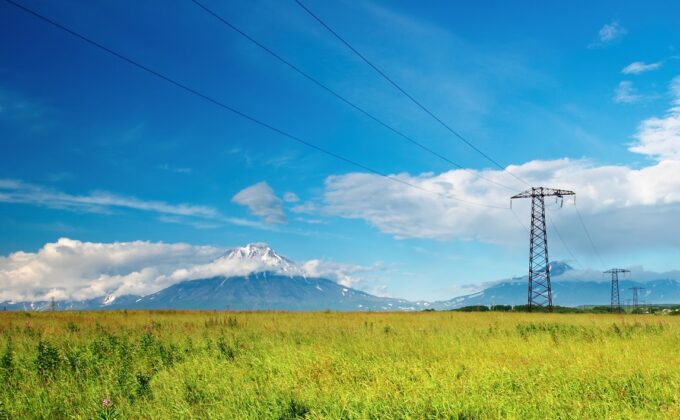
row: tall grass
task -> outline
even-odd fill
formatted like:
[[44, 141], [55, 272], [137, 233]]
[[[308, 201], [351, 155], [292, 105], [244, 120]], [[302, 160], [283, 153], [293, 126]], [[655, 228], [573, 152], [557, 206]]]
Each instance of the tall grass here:
[[680, 317], [641, 316], [528, 314], [514, 313], [306, 313], [122, 312], [1, 313], [0, 323], [0, 418], [373, 418], [680, 418]]

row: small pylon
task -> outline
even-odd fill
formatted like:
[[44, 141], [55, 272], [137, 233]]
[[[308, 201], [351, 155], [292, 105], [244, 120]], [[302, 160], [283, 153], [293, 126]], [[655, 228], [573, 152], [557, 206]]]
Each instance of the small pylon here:
[[646, 288], [640, 287], [633, 287], [628, 289], [633, 291], [633, 296], [632, 300], [633, 310], [636, 313], [639, 308], [639, 292], [640, 290], [644, 290]]
[[612, 313], [620, 313], [621, 311], [620, 295], [619, 282], [619, 274], [630, 273], [630, 270], [623, 269], [617, 268], [612, 268], [612, 269], [605, 271], [604, 274], [611, 274], [611, 307], [610, 309]]

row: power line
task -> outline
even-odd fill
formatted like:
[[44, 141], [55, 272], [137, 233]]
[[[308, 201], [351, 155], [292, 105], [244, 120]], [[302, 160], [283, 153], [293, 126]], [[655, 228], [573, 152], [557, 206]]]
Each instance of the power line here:
[[530, 232], [529, 228], [526, 227], [517, 214], [511, 206], [510, 209], [516, 220], [519, 224], [525, 230], [530, 234]]
[[511, 172], [497, 161], [477, 147], [474, 144], [452, 128], [415, 98], [404, 89], [384, 72], [374, 64], [333, 29], [299, 0], [295, 0], [298, 5], [320, 24], [375, 71], [422, 110], [460, 140], [498, 168], [507, 173], [525, 185], [531, 186], [529, 183]]
[[[313, 18], [376, 72], [423, 111], [435, 120], [446, 129], [464, 143], [497, 167], [525, 185], [532, 187], [528, 182], [510, 171], [489, 155], [477, 147], [471, 142], [451, 127], [419, 101], [414, 96], [409, 93], [346, 40], [337, 32], [299, 0], [294, 1]], [[574, 260], [581, 265], [561, 236], [554, 223], [549, 219], [558, 237]], [[604, 265], [582, 219], [581, 223], [591, 244], [603, 266]], [[579, 220], [581, 218], [579, 211]]]
[[605, 265], [598, 250], [593, 241], [586, 226], [579, 210], [575, 203], [574, 204], [574, 208], [575, 206], [577, 212], [578, 218], [582, 226], [587, 238], [595, 253], [602, 267], [606, 266]]
[[565, 242], [556, 225], [550, 216], [546, 214], [549, 221], [555, 233], [557, 234], [558, 238], [574, 261], [577, 264], [583, 269], [585, 268], [575, 256], [566, 242]]
[[8, 3], [92, 45], [124, 61], [181, 89], [197, 96], [256, 124], [266, 128], [292, 140], [349, 164], [364, 170], [412, 188], [471, 205], [489, 208], [506, 209], [506, 207], [497, 206], [480, 203], [459, 198], [452, 195], [445, 195], [419, 186], [374, 169], [331, 151], [316, 145], [247, 114], [196, 90], [115, 51], [39, 13], [12, 0], [4, 0]]
[[430, 148], [419, 141], [388, 124], [371, 113], [340, 94], [286, 59], [239, 28], [216, 12], [197, 0], [190, 0], [196, 5], [210, 15], [269, 54], [276, 59], [319, 87], [323, 89], [344, 103], [390, 131], [429, 153], [450, 164], [460, 169], [470, 173], [493, 184], [509, 190], [514, 191], [514, 189], [498, 182], [485, 177], [476, 172], [464, 167]]

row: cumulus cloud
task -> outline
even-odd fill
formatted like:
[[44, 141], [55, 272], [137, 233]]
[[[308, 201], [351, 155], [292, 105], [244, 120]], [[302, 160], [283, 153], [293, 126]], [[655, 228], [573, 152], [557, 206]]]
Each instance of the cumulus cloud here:
[[636, 153], [648, 155], [660, 160], [666, 160], [675, 161], [680, 160], [680, 75], [671, 81], [670, 90], [673, 99], [672, 106], [668, 111], [666, 115], [662, 117], [649, 118], [641, 123], [636, 138], [639, 142], [629, 149]]
[[45, 244], [41, 249], [34, 253], [26, 252], [16, 252], [4, 257], [0, 257], [0, 282], [3, 286], [0, 292], [0, 301], [12, 300], [17, 301], [29, 300], [60, 299], [87, 299], [112, 294], [118, 295], [129, 294], [147, 294], [168, 286], [173, 281], [168, 275], [185, 265], [209, 262], [225, 251], [211, 246], [196, 246], [185, 244], [170, 244], [142, 241], [111, 243], [93, 243], [61, 238], [57, 242]]
[[622, 103], [629, 104], [637, 102], [642, 99], [642, 97], [633, 86], [632, 81], [621, 81], [615, 90], [614, 101], [618, 103]]
[[239, 191], [232, 199], [233, 202], [247, 207], [252, 214], [261, 218], [265, 224], [279, 224], [286, 223], [287, 219], [280, 199], [275, 194], [272, 188], [264, 181], [263, 181]]
[[[562, 159], [546, 161], [533, 161], [518, 165], [509, 166], [507, 170], [534, 185], [576, 190], [578, 204], [591, 229], [595, 242], [606, 248], [656, 246], [680, 246], [680, 227], [675, 220], [680, 209], [680, 180], [677, 176], [680, 170], [680, 78], [671, 83], [672, 105], [665, 117], [648, 119], [641, 123], [630, 150], [648, 157], [653, 163], [640, 168], [621, 165], [601, 165], [586, 159]], [[326, 178], [322, 212], [346, 218], [364, 220], [381, 231], [399, 238], [413, 238], [478, 240], [483, 242], [513, 244], [518, 236], [526, 233], [509, 210], [473, 206], [458, 200], [486, 203], [494, 206], [507, 207], [511, 192], [478, 176], [516, 187], [518, 192], [526, 188], [502, 171], [492, 170], [474, 171], [453, 170], [438, 174], [427, 173], [419, 175], [397, 174], [392, 177], [440, 195], [433, 194], [368, 173], [353, 173]], [[561, 209], [549, 208], [550, 213], [569, 243], [574, 243], [584, 251], [591, 251], [574, 208], [566, 205]], [[515, 210], [522, 216], [529, 211], [527, 203], [517, 202]], [[555, 203], [547, 199], [547, 204], [554, 207]]]
[[627, 32], [625, 28], [621, 26], [617, 20], [612, 22], [604, 25], [598, 32], [597, 36], [597, 40], [590, 44], [588, 48], [596, 48], [603, 47], [610, 44], [616, 40], [624, 36]]
[[648, 64], [640, 61], [636, 61], [628, 65], [622, 69], [622, 74], [633, 74], [637, 75], [642, 73], [655, 70], [661, 67], [663, 63], [662, 62], [648, 63]]
[[[620, 240], [631, 246], [628, 235], [636, 237], [634, 246], [680, 244], [676, 236], [680, 231], [672, 213], [680, 207], [680, 182], [674, 174], [680, 169], [680, 161], [661, 161], [654, 165], [640, 169], [614, 165], [598, 166], [587, 160], [560, 159], [552, 161], [536, 161], [512, 167], [508, 169], [532, 184], [576, 190], [579, 206], [589, 217], [589, 225], [597, 227], [596, 234], [599, 243]], [[456, 239], [512, 244], [519, 234], [524, 234], [510, 210], [470, 206], [458, 201], [407, 187], [370, 174], [354, 173], [340, 176], [329, 177], [326, 182], [325, 211], [341, 217], [364, 220], [381, 231], [399, 238]], [[511, 192], [478, 180], [470, 180], [468, 172], [455, 170], [436, 175], [428, 174], [419, 176], [397, 175], [400, 179], [423, 188], [438, 192], [455, 191], [456, 197], [502, 206], [508, 203]], [[550, 210], [556, 220], [569, 225], [566, 235], [580, 243], [582, 233], [574, 209], [566, 205], [559, 211]], [[503, 175], [507, 183], [507, 176], [499, 171], [484, 171], [485, 177], [492, 178]], [[523, 203], [516, 203], [516, 210], [523, 218], [522, 211], [529, 212]]]
[[307, 277], [314, 277], [327, 278], [333, 280], [342, 285], [347, 287], [363, 289], [370, 282], [362, 275], [379, 269], [379, 265], [368, 266], [345, 264], [316, 259], [307, 261], [300, 266]]
[[296, 194], [292, 192], [285, 192], [283, 196], [284, 201], [288, 203], [295, 203], [300, 201], [299, 197]]

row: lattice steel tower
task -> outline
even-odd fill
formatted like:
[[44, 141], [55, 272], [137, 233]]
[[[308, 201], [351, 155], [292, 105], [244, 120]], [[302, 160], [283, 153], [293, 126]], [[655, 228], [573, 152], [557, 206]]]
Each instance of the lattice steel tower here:
[[633, 287], [628, 289], [633, 291], [633, 297], [632, 301], [633, 305], [633, 310], [634, 312], [638, 310], [639, 308], [639, 291], [646, 289], [643, 287]]
[[550, 279], [550, 267], [549, 263], [545, 207], [545, 197], [554, 196], [561, 200], [566, 196], [575, 196], [574, 191], [537, 187], [533, 188], [511, 197], [510, 199], [531, 198], [532, 202], [531, 213], [530, 247], [528, 291], [528, 310], [532, 312], [533, 306], [546, 307], [552, 312], [552, 295]]
[[630, 270], [615, 268], [613, 268], [602, 273], [607, 274], [611, 274], [611, 312], [621, 313], [620, 295], [619, 282], [619, 274], [623, 274], [630, 273]]

